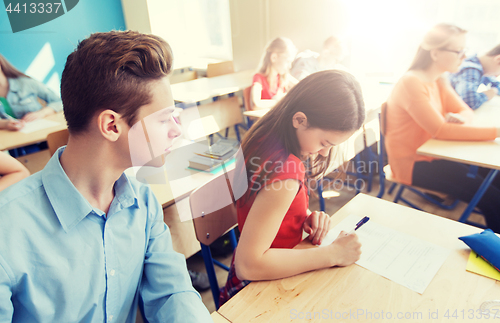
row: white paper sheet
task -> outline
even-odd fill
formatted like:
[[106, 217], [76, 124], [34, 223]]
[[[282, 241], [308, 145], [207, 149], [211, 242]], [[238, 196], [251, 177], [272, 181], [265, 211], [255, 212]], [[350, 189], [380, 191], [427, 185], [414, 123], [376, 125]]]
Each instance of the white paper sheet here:
[[[371, 219], [355, 232], [356, 233], [362, 245], [362, 253], [360, 259], [355, 263], [361, 266], [423, 295], [423, 293], [431, 281], [450, 253], [448, 249], [383, 226]], [[349, 215], [328, 233], [321, 246], [326, 246], [335, 240], [338, 236], [341, 230], [349, 232], [355, 227], [355, 224], [363, 218], [355, 215]]]
[[19, 131], [25, 134], [48, 128], [53, 127], [59, 125], [59, 122], [54, 121], [45, 119], [39, 119], [31, 122], [26, 123], [24, 127]]

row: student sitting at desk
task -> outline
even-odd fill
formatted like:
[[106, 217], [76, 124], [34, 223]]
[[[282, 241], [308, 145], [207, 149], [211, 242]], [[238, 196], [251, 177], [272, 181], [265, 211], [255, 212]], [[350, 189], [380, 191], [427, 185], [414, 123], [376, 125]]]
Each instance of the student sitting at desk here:
[[11, 185], [29, 176], [30, 173], [26, 167], [14, 158], [9, 155], [5, 153], [0, 151], [0, 191], [4, 190]]
[[[438, 24], [426, 34], [409, 69], [395, 86], [387, 102], [387, 110], [382, 116], [386, 121], [386, 148], [393, 175], [399, 182], [445, 193], [469, 203], [484, 179], [479, 174], [474, 178], [468, 177], [469, 167], [459, 163], [431, 158], [417, 154], [417, 149], [429, 139], [477, 141], [494, 139], [500, 135], [500, 128], [470, 126], [469, 122], [473, 117], [473, 112], [460, 98], [443, 75], [446, 72], [456, 72], [464, 58], [463, 51], [465, 47], [465, 30], [455, 26], [446, 24]], [[484, 214], [488, 227], [500, 233], [500, 190], [498, 185], [500, 178], [488, 189], [478, 205]]]
[[296, 49], [291, 40], [287, 38], [280, 37], [269, 42], [262, 57], [258, 71], [253, 78], [253, 83], [251, 91], [251, 104], [253, 109], [272, 108], [298, 81], [289, 74], [292, 61], [296, 53]]
[[329, 216], [322, 212], [309, 212], [305, 160], [311, 157], [313, 174], [308, 174], [311, 179], [323, 175], [332, 158], [332, 148], [347, 140], [363, 123], [365, 115], [364, 104], [359, 83], [349, 73], [335, 70], [314, 73], [298, 83], [279, 103], [259, 120], [247, 133], [242, 143], [244, 160], [238, 160], [235, 171], [235, 182], [248, 180], [248, 191], [237, 201], [238, 223], [241, 234], [225, 288], [221, 293], [221, 305], [251, 281], [278, 279], [317, 269], [350, 265], [360, 258], [360, 245], [355, 234], [342, 233], [332, 244], [322, 248], [302, 249], [293, 249], [302, 239], [302, 231], [306, 231], [313, 244], [320, 244], [329, 229]]
[[[475, 55], [466, 59], [457, 73], [450, 75], [450, 80], [452, 85], [463, 100], [473, 109], [477, 109], [485, 102], [490, 100], [498, 94], [500, 90], [500, 82], [496, 79], [500, 74], [500, 45], [498, 45], [485, 54], [479, 57]], [[481, 84], [491, 87], [483, 92], [476, 92]]]
[[[140, 303], [147, 322], [212, 322], [209, 313], [191, 284], [184, 256], [173, 251], [170, 233], [163, 220], [163, 210], [149, 187], [124, 174], [124, 170], [132, 166], [161, 166], [164, 155], [168, 153], [174, 139], [180, 135], [180, 129], [172, 115], [174, 105], [168, 78], [172, 65], [172, 55], [169, 45], [159, 37], [130, 31], [124, 32], [113, 31], [108, 33], [97, 33], [80, 42], [76, 50], [68, 56], [61, 80], [61, 92], [69, 133], [68, 145], [57, 150], [44, 169], [0, 194], [0, 322], [135, 322], [137, 309]], [[150, 148], [156, 157], [151, 160]]]
[[340, 63], [345, 58], [346, 54], [345, 46], [336, 36], [331, 36], [325, 40], [321, 52], [317, 53], [307, 50], [298, 54], [292, 65], [292, 68], [290, 74], [298, 80], [300, 80], [313, 73], [324, 70], [331, 69], [339, 69], [346, 70], [346, 67]]
[[0, 129], [19, 130], [24, 126], [24, 122], [28, 122], [62, 111], [62, 103], [60, 98], [43, 84], [25, 75], [14, 67], [0, 54], [0, 120]]

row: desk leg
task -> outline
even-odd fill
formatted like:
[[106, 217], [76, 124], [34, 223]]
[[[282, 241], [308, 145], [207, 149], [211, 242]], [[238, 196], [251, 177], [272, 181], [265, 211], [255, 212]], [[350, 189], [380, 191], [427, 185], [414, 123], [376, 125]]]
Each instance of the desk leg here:
[[471, 213], [474, 209], [480, 200], [495, 178], [498, 173], [498, 170], [496, 170], [492, 169], [483, 181], [481, 185], [471, 201], [470, 202], [465, 210], [459, 220], [459, 222], [466, 223], [467, 220]]

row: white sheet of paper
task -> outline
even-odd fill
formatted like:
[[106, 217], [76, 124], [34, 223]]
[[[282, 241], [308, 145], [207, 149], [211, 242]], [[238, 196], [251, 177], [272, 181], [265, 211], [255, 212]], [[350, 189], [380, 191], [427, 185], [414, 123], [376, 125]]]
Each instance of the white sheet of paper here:
[[59, 122], [54, 121], [45, 119], [39, 119], [26, 123], [25, 126], [19, 131], [25, 134], [48, 128], [53, 127], [59, 125]]
[[[406, 287], [423, 295], [423, 293], [450, 253], [448, 249], [383, 226], [371, 219], [355, 232], [356, 233], [362, 245], [362, 253], [360, 258], [356, 264]], [[350, 215], [329, 231], [321, 246], [327, 245], [334, 241], [338, 236], [341, 230], [349, 232], [355, 227], [355, 224], [363, 218], [355, 215]]]

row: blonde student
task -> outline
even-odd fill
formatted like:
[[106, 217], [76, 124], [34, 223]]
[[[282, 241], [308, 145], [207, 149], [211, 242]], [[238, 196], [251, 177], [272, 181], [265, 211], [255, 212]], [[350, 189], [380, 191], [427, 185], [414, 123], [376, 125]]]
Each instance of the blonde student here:
[[14, 158], [4, 152], [0, 152], [0, 191], [4, 190], [11, 185], [18, 182], [23, 179], [31, 175], [26, 167]]
[[298, 81], [290, 75], [291, 64], [296, 54], [296, 48], [290, 39], [282, 37], [278, 37], [268, 43], [266, 47], [259, 66], [258, 71], [253, 77], [253, 83], [251, 93], [251, 103], [254, 109], [269, 108], [275, 105]]
[[58, 112], [62, 111], [62, 101], [57, 95], [43, 84], [29, 77], [15, 68], [0, 54], [0, 129], [6, 129], [16, 131], [24, 127], [25, 122], [33, 121]]
[[[465, 35], [466, 31], [456, 26], [447, 24], [438, 24], [427, 32], [409, 69], [396, 84], [387, 102], [387, 110], [383, 117], [386, 119], [386, 147], [392, 171], [397, 180], [405, 184], [417, 186], [446, 193], [468, 203], [477, 191], [484, 178], [479, 175], [474, 178], [467, 176], [469, 169], [467, 165], [418, 155], [416, 149], [430, 139], [478, 141], [494, 139], [500, 135], [500, 128], [471, 126], [470, 122], [474, 116], [473, 112], [456, 93], [445, 76], [445, 72], [457, 72], [465, 56], [464, 51], [466, 40]], [[492, 184], [478, 204], [486, 219], [487, 226], [500, 233], [500, 202], [499, 177], [496, 182]]]
[[[358, 260], [360, 255], [360, 245], [356, 235], [343, 233], [330, 245], [323, 248], [293, 249], [302, 239], [302, 231], [308, 232], [312, 244], [320, 244], [329, 229], [329, 216], [322, 212], [312, 212], [308, 211], [307, 176], [315, 177], [323, 174], [332, 157], [332, 148], [347, 140], [364, 122], [364, 105], [359, 84], [348, 72], [331, 70], [312, 74], [300, 82], [272, 109], [248, 131], [242, 143], [244, 159], [237, 160], [235, 182], [241, 185], [249, 184], [246, 193], [237, 201], [238, 223], [241, 234], [225, 288], [221, 294], [221, 304], [231, 297], [250, 281], [277, 279], [317, 269], [335, 266], [347, 266]], [[310, 158], [313, 173], [309, 175], [303, 163]]]

